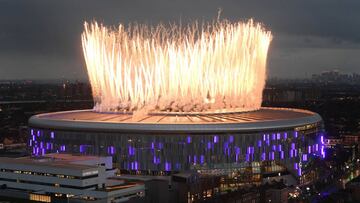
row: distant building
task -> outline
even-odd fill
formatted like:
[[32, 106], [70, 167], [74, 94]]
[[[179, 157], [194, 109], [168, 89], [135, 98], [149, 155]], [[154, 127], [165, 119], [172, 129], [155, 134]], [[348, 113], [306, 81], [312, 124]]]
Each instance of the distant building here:
[[324, 145], [326, 148], [333, 149], [341, 147], [341, 148], [346, 149], [351, 153], [351, 159], [354, 160], [357, 156], [357, 155], [360, 151], [360, 135], [356, 134], [352, 135], [342, 135], [341, 137], [337, 138], [328, 138], [324, 139]]
[[266, 202], [282, 203], [286, 203], [288, 202], [289, 190], [286, 185], [280, 184], [278, 185], [280, 186], [273, 188], [271, 188], [265, 192], [268, 194], [266, 194], [267, 200]]
[[340, 138], [328, 137], [330, 138], [325, 138], [324, 140], [324, 144], [326, 148], [333, 148], [337, 145], [340, 145], [342, 143], [342, 139]]
[[28, 157], [13, 159], [15, 158], [0, 158], [0, 196], [6, 196], [44, 202], [85, 202], [89, 200], [96, 202], [120, 202], [129, 200], [133, 198], [137, 199], [143, 197], [145, 188], [143, 184], [138, 182], [132, 183], [114, 177], [115, 171], [113, 167], [111, 157], [76, 156], [65, 154], [49, 154], [43, 157], [34, 158]]
[[334, 137], [324, 138], [324, 146], [327, 148], [332, 148], [336, 146], [337, 145], [341, 145], [345, 147], [346, 148], [351, 147], [355, 145], [359, 145], [360, 141], [360, 135], [355, 134], [353, 135], [343, 135], [339, 137]]
[[355, 84], [360, 82], [360, 75], [356, 73], [350, 74], [346, 74], [342, 73], [337, 70], [334, 70], [330, 71], [325, 71], [320, 74], [313, 74], [311, 79], [312, 79], [313, 82], [323, 83], [324, 84], [332, 84], [336, 83], [345, 84]]
[[358, 176], [358, 177], [345, 184], [346, 190], [348, 190], [350, 192], [351, 200], [354, 202], [359, 202], [360, 200], [360, 176]]

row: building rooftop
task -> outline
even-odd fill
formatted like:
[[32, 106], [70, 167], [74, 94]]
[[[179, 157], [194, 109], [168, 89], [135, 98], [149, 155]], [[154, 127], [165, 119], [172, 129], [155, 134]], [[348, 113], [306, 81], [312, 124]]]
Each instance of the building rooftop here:
[[29, 123], [31, 127], [75, 130], [106, 131], [139, 131], [143, 132], [148, 131], [170, 131], [174, 132], [183, 131], [199, 132], [214, 131], [249, 131], [266, 129], [291, 128], [293, 127], [321, 122], [321, 117], [317, 114], [306, 110], [282, 108], [261, 108], [260, 110], [248, 112], [233, 112], [229, 111], [225, 112], [201, 113], [157, 113], [142, 115], [136, 115], [120, 113], [100, 113], [89, 110], [68, 111], [42, 114], [31, 117]]
[[110, 162], [112, 157], [90, 156], [79, 156], [68, 154], [48, 154], [38, 157], [32, 157], [28, 156], [26, 157], [16, 158], [0, 157], [0, 169], [1, 167], [1, 163], [11, 164], [18, 165], [27, 166], [31, 166], [35, 168], [47, 168], [64, 169], [77, 170], [82, 171], [96, 169], [99, 167], [92, 163], [97, 162], [105, 162], [108, 158]]

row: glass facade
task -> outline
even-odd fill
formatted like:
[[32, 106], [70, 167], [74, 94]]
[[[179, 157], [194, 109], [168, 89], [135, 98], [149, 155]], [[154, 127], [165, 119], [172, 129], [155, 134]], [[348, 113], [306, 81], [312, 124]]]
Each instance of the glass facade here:
[[273, 161], [279, 163], [295, 174], [302, 176], [302, 166], [308, 162], [315, 156], [325, 157], [321, 122], [308, 125], [300, 126], [289, 129], [284, 129], [264, 131], [201, 134], [187, 133], [174, 134], [170, 133], [150, 133], [102, 132], [85, 132], [49, 129], [30, 128], [29, 137], [29, 146], [34, 156], [50, 153], [72, 153], [76, 154], [113, 156], [117, 167], [124, 170], [142, 173], [168, 173], [191, 170], [206, 171], [213, 171], [240, 168], [245, 165], [267, 161]]

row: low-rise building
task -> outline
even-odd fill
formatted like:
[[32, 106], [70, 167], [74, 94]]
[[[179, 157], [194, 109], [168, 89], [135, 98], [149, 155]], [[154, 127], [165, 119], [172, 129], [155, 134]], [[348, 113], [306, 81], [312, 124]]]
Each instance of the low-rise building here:
[[81, 202], [85, 201], [102, 202], [119, 202], [140, 198], [144, 195], [144, 185], [140, 182], [131, 182], [119, 179], [114, 177], [115, 171], [112, 164], [112, 157], [81, 156], [77, 156], [65, 154], [49, 154], [42, 157], [0, 158], [0, 196], [7, 196], [45, 202]]

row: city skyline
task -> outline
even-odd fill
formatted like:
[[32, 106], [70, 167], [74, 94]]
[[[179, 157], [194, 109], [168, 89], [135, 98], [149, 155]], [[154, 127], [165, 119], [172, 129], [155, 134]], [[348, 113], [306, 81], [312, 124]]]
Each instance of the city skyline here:
[[299, 78], [310, 77], [323, 71], [337, 69], [341, 72], [348, 73], [359, 73], [360, 58], [356, 57], [360, 52], [360, 20], [360, 15], [355, 8], [360, 5], [358, 1], [338, 2], [333, 0], [329, 1], [316, 1], [286, 2], [278, 0], [269, 2], [257, 1], [221, 1], [198, 1], [193, 3], [189, 1], [179, 1], [169, 2], [162, 0], [157, 0], [150, 3], [142, 0], [134, 1], [110, 1], [106, 3], [94, 1], [81, 1], [73, 2], [69, 1], [49, 2], [34, 1], [30, 2], [5, 0], [0, 3], [0, 24], [2, 28], [0, 32], [0, 68], [0, 80], [19, 79], [71, 79], [86, 80], [87, 76], [83, 56], [81, 52], [81, 44], [80, 35], [82, 31], [84, 21], [97, 20], [109, 26], [116, 26], [120, 23], [139, 22], [151, 24], [193, 20], [207, 21], [216, 19], [218, 10], [222, 9], [221, 17], [231, 21], [253, 19], [260, 22], [274, 33], [274, 38], [270, 48], [268, 62], [268, 77]]

